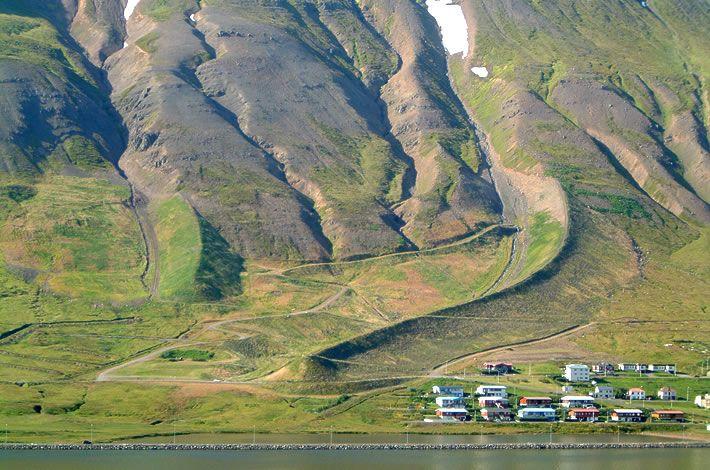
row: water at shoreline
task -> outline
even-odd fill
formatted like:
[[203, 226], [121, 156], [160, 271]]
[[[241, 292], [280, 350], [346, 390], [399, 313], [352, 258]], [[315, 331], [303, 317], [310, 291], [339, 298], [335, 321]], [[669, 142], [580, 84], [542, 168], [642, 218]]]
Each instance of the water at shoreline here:
[[132, 469], [177, 470], [200, 468], [215, 470], [240, 468], [257, 469], [295, 469], [338, 468], [338, 470], [381, 469], [401, 470], [438, 468], [445, 469], [542, 469], [579, 470], [596, 469], [613, 470], [642, 469], [646, 470], [689, 469], [702, 469], [710, 456], [709, 449], [605, 449], [601, 450], [553, 450], [533, 451], [525, 450], [495, 451], [417, 451], [407, 450], [367, 451], [333, 451], [323, 450], [287, 452], [283, 451], [39, 451], [0, 451], [0, 465], [4, 470], [47, 469], [55, 470]]

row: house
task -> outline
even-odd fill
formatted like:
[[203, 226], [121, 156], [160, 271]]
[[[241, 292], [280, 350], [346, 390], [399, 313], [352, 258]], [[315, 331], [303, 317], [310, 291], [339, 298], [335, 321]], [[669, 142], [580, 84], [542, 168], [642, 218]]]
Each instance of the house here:
[[519, 409], [517, 414], [520, 421], [554, 421], [556, 418], [556, 413], [553, 408], [543, 407], [540, 408], [536, 407], [528, 407]]
[[710, 408], [710, 394], [705, 393], [707, 394], [702, 395], [698, 395], [695, 397], [694, 404], [698, 407], [707, 409]]
[[618, 370], [621, 371], [625, 372], [634, 371], [636, 370], [636, 365], [638, 364], [632, 363], [619, 363], [617, 366]]
[[507, 397], [507, 387], [499, 385], [480, 385], [476, 390], [477, 395], [490, 396]]
[[463, 387], [455, 386], [433, 386], [432, 390], [434, 394], [438, 394], [457, 397], [464, 397], [464, 391]]
[[594, 364], [592, 367], [592, 371], [597, 374], [612, 374], [614, 371], [614, 365], [610, 363], [606, 362], [599, 362], [601, 363]]
[[658, 399], [663, 400], [675, 400], [677, 399], [677, 395], [676, 390], [669, 387], [661, 387], [663, 388], [659, 389], [657, 393]]
[[599, 399], [614, 399], [614, 391], [612, 386], [604, 385], [596, 385], [594, 391], [592, 394], [593, 397]]
[[598, 420], [599, 414], [599, 410], [593, 406], [588, 408], [573, 408], [569, 409], [567, 415], [569, 420], [574, 421], [586, 421], [593, 422]]
[[570, 385], [565, 385], [561, 387], [562, 394], [563, 393], [570, 393], [574, 391], [574, 387]]
[[448, 396], [436, 397], [435, 401], [438, 407], [442, 408], [461, 407], [465, 407], [464, 401], [462, 397]]
[[645, 419], [642, 411], [638, 409], [614, 409], [611, 414], [611, 420], [619, 422], [641, 422]]
[[641, 373], [645, 373], [649, 371], [648, 366], [648, 364], [639, 364], [641, 363], [637, 364], [636, 365], [635, 371]]
[[552, 403], [552, 399], [549, 397], [521, 397], [519, 404], [520, 407], [549, 407]]
[[484, 372], [491, 374], [505, 374], [513, 372], [513, 364], [509, 363], [499, 362], [485, 362], [483, 365]]
[[483, 396], [478, 398], [478, 402], [480, 407], [501, 407], [505, 408], [509, 406], [509, 402], [507, 398], [496, 396]]
[[676, 368], [675, 364], [649, 364], [648, 367], [648, 371], [651, 372], [665, 372], [671, 374], [675, 374], [676, 372]]
[[582, 364], [567, 364], [565, 367], [564, 378], [570, 382], [585, 382], [589, 381], [589, 366]]
[[514, 413], [510, 409], [506, 408], [481, 408], [481, 416], [483, 420], [490, 421], [513, 421], [514, 417]]
[[671, 421], [676, 421], [680, 422], [684, 421], [684, 412], [677, 410], [656, 410], [651, 413], [651, 418], [656, 420]]
[[642, 388], [634, 387], [635, 388], [630, 388], [626, 393], [626, 397], [630, 400], [645, 400], [646, 396], [645, 392]]
[[466, 408], [440, 408], [436, 410], [436, 415], [440, 417], [443, 420], [451, 420], [466, 421], [470, 419], [470, 417]]
[[561, 406], [565, 408], [583, 408], [590, 407], [594, 405], [594, 398], [587, 396], [565, 396], [561, 398]]

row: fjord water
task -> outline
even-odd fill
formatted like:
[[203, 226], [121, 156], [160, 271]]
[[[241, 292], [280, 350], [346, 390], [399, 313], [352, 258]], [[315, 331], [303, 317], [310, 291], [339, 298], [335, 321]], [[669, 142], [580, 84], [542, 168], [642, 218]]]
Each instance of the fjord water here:
[[371, 469], [413, 470], [420, 469], [518, 469], [535, 470], [539, 469], [580, 470], [594, 469], [613, 470], [664, 470], [668, 469], [681, 470], [707, 468], [702, 462], [710, 458], [710, 449], [611, 449], [607, 450], [472, 451], [421, 451], [399, 450], [377, 451], [180, 451], [0, 451], [0, 468], [7, 470], [44, 469], [61, 470], [129, 469], [178, 470], [200, 468], [214, 470], [239, 468], [250, 469], [321, 469], [336, 468], [340, 470]]
[[[557, 450], [499, 450], [477, 451], [451, 450], [424, 451], [416, 450], [380, 450], [374, 451], [352, 450], [248, 451], [158, 451], [150, 450], [96, 451], [0, 451], [0, 470], [43, 469], [59, 470], [134, 469], [177, 470], [203, 468], [214, 470], [238, 468], [255, 469], [307, 469], [336, 468], [343, 470], [367, 468], [372, 469], [546, 469], [663, 470], [671, 468], [678, 470], [705, 468], [702, 462], [710, 458], [710, 449], [616, 449], [582, 450], [561, 449]], [[421, 443], [436, 444], [549, 442], [550, 435], [481, 435], [385, 434], [333, 434], [332, 443]], [[328, 434], [248, 434], [197, 434], [155, 437], [135, 439], [127, 442], [196, 444], [215, 443], [243, 443], [302, 444], [328, 443], [332, 437]], [[654, 436], [598, 434], [594, 435], [551, 435], [553, 442], [657, 442], [669, 439]]]

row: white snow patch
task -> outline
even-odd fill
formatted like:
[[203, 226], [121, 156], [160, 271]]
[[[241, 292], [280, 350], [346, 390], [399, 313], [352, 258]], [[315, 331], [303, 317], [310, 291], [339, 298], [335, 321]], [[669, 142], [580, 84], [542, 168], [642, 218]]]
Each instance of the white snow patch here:
[[191, 14], [189, 17], [189, 18], [193, 23], [196, 22], [195, 14]]
[[124, 12], [124, 17], [127, 21], [131, 16], [132, 14], [140, 0], [128, 0]]
[[429, 13], [436, 19], [442, 34], [443, 44], [447, 52], [451, 55], [461, 53], [466, 57], [468, 53], [468, 27], [464, 16], [462, 6], [455, 4], [451, 4], [451, 0], [427, 0], [426, 3]]
[[489, 76], [489, 72], [486, 67], [474, 67], [470, 70], [479, 77], [483, 78], [487, 78]]
[[128, 45], [128, 43], [124, 41], [123, 46], [123, 48], [126, 48]]

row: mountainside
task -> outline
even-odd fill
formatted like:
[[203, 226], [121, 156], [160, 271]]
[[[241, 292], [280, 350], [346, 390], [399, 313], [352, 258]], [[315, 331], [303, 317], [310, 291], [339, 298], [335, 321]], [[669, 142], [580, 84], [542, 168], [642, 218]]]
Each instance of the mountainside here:
[[[710, 340], [706, 326], [709, 273], [710, 167], [708, 72], [710, 5], [706, 0], [605, 1], [531, 0], [3, 0], [0, 4], [0, 383], [59, 386], [46, 394], [59, 413], [72, 417], [71, 402], [98, 394], [114, 381], [242, 382], [332, 392], [387, 385], [428, 374], [446, 362], [491, 347], [529, 341], [585, 324], [588, 332], [571, 340], [565, 353], [623, 361], [652, 360], [673, 362], [690, 372], [700, 371]], [[194, 365], [165, 361], [159, 354], [179, 346], [209, 347], [217, 359]]]

